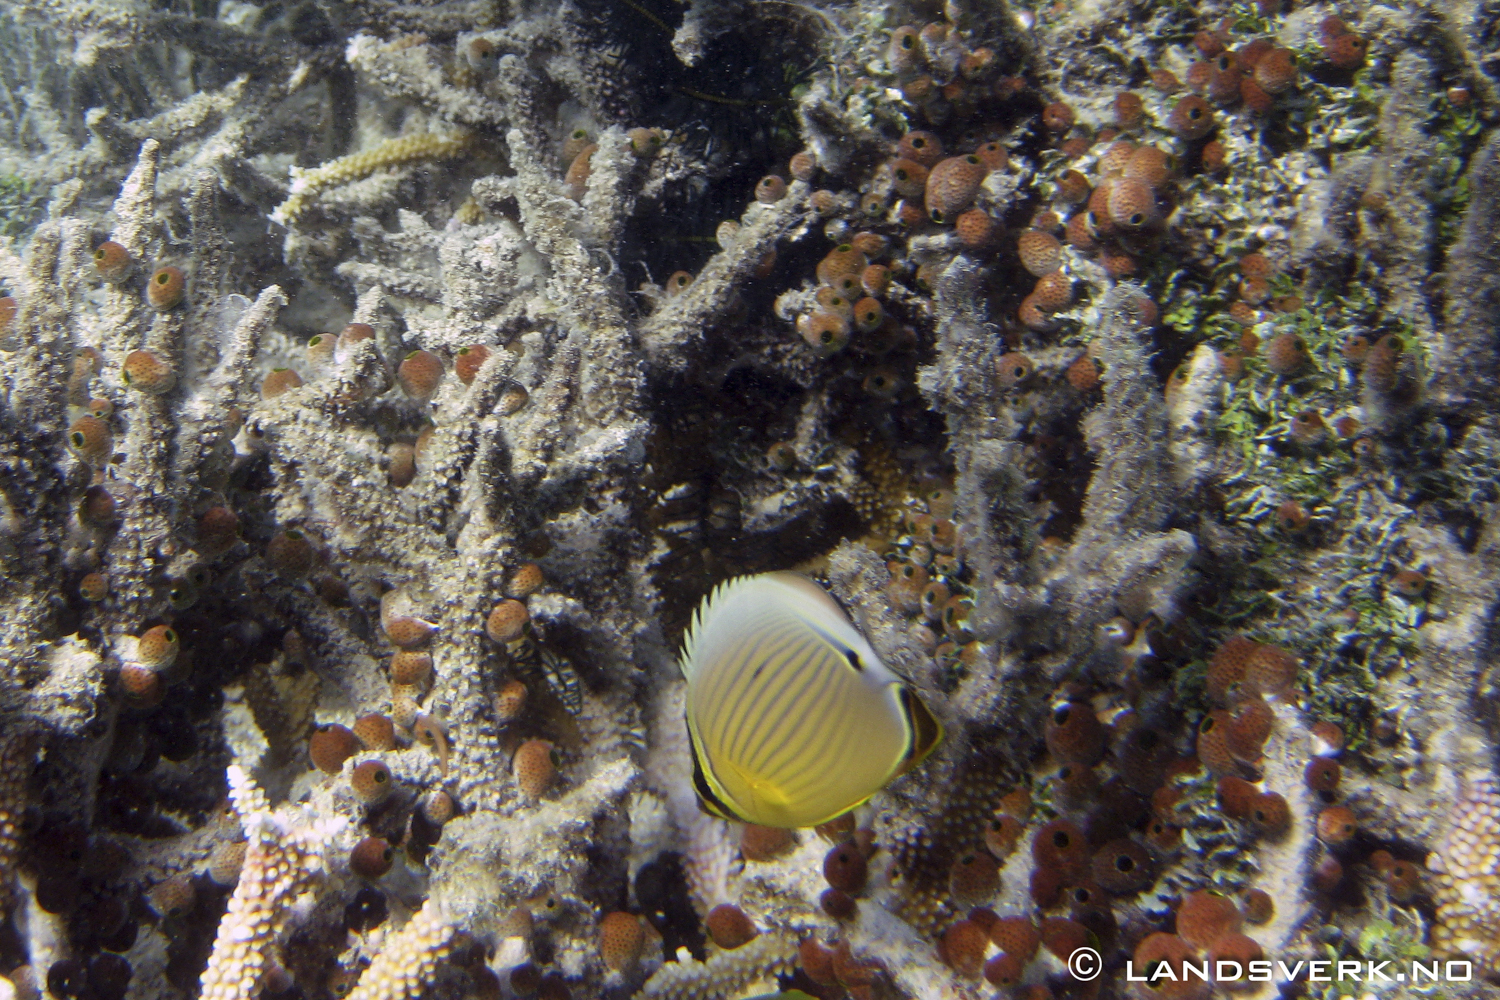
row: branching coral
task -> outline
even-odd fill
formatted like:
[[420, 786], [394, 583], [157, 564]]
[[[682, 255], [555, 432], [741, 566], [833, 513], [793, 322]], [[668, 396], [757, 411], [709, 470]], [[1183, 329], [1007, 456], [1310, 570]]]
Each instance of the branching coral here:
[[305, 826], [272, 814], [267, 798], [242, 769], [232, 764], [228, 770], [229, 794], [249, 841], [240, 875], [224, 918], [220, 921], [214, 946], [203, 974], [201, 995], [206, 998], [245, 998], [257, 996], [274, 957], [272, 950], [297, 896], [308, 889], [322, 870], [321, 846], [334, 831], [326, 824]]
[[1475, 777], [1456, 801], [1449, 819], [1450, 829], [1427, 864], [1435, 874], [1435, 899], [1438, 909], [1433, 945], [1441, 953], [1460, 955], [1473, 961], [1479, 975], [1493, 977], [1500, 974], [1500, 871], [1500, 797], [1492, 778]]

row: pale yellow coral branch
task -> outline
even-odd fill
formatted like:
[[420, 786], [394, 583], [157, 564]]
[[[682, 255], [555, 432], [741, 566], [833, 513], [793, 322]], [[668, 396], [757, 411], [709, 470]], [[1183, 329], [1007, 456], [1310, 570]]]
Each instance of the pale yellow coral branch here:
[[289, 225], [305, 212], [319, 191], [349, 183], [369, 176], [380, 170], [421, 162], [448, 159], [461, 153], [470, 144], [469, 136], [447, 136], [425, 133], [388, 140], [373, 149], [339, 158], [310, 169], [292, 168], [292, 181], [289, 197], [271, 213], [272, 220], [283, 225]]

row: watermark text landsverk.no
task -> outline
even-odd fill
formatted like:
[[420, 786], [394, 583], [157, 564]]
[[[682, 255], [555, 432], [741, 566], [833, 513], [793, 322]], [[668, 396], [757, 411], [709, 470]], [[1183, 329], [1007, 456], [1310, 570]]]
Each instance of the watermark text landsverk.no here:
[[[1280, 982], [1300, 980], [1311, 982], [1357, 982], [1374, 985], [1382, 983], [1467, 982], [1473, 979], [1472, 963], [1464, 960], [1401, 963], [1388, 961], [1322, 960], [1293, 962], [1256, 960], [1243, 963], [1231, 960], [1203, 961], [1199, 963], [1184, 960], [1177, 969], [1171, 962], [1161, 961], [1152, 966], [1137, 968], [1132, 960], [1125, 964], [1125, 979], [1133, 982], [1188, 981], [1195, 979], [1206, 982]], [[1069, 966], [1076, 976], [1081, 971], [1094, 972], [1086, 978], [1091, 979], [1098, 974], [1098, 966], [1086, 961], [1074, 964], [1070, 958]]]

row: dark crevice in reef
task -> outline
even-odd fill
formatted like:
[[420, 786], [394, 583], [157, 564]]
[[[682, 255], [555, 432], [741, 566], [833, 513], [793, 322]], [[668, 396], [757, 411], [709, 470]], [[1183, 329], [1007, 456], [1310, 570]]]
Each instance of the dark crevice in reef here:
[[602, 32], [620, 45], [630, 66], [651, 68], [638, 73], [630, 111], [635, 120], [621, 124], [666, 128], [690, 159], [704, 164], [701, 172], [668, 184], [660, 201], [641, 206], [621, 237], [619, 256], [633, 285], [643, 265], [658, 283], [675, 270], [697, 271], [716, 250], [715, 230], [722, 219], [739, 217], [758, 180], [771, 172], [785, 176], [787, 159], [801, 147], [794, 111], [795, 92], [810, 76], [821, 56], [816, 34], [801, 20], [747, 18], [727, 34], [711, 39], [695, 66], [684, 66], [672, 48], [669, 28], [676, 29], [683, 7], [660, 0], [643, 0], [643, 4], [611, 5]]

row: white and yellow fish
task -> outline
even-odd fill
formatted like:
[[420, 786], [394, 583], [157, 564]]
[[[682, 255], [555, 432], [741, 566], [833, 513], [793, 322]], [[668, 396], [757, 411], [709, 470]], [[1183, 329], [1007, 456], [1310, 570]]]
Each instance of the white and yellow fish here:
[[688, 683], [687, 719], [693, 754], [695, 789], [705, 810], [724, 818], [778, 828], [809, 827], [824, 823], [859, 805], [927, 756], [942, 738], [942, 727], [913, 690], [885, 665], [835, 601], [813, 581], [794, 573], [770, 573], [723, 582], [700, 606], [685, 639], [681, 667]]

